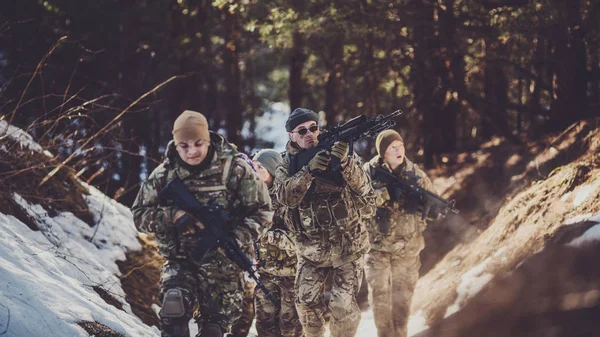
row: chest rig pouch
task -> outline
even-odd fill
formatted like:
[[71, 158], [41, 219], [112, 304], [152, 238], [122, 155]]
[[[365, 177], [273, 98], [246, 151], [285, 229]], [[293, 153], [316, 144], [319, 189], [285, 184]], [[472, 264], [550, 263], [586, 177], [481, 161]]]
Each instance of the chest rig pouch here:
[[[232, 209], [232, 199], [230, 193], [227, 188], [227, 184], [231, 171], [233, 157], [228, 157], [220, 160], [204, 170], [200, 172], [193, 173], [181, 168], [176, 168], [168, 172], [168, 182], [178, 176], [201, 204], [205, 204], [213, 199], [219, 204], [227, 209]], [[201, 237], [201, 231], [193, 231], [179, 232], [173, 233], [176, 250], [175, 255], [184, 257]], [[233, 228], [228, 228], [225, 230], [230, 230]]]
[[319, 177], [316, 177], [314, 182], [308, 192], [306, 197], [299, 207], [299, 211], [301, 230], [309, 233], [318, 231], [328, 228], [338, 220], [346, 220], [349, 216], [349, 206], [342, 197], [342, 193], [345, 187], [334, 184], [327, 180]]

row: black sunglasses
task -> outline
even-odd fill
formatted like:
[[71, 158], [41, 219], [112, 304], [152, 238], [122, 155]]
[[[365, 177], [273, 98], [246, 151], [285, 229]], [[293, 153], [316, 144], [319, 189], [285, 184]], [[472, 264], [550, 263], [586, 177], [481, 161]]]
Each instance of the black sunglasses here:
[[319, 130], [319, 126], [317, 125], [313, 125], [308, 128], [303, 128], [296, 131], [295, 132], [302, 136], [306, 135], [308, 131], [309, 131], [313, 133]]

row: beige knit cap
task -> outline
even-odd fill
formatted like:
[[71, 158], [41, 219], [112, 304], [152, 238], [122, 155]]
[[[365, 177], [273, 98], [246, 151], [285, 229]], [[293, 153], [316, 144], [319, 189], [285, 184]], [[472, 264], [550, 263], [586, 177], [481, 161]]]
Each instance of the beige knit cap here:
[[208, 127], [208, 122], [205, 116], [198, 112], [186, 110], [175, 120], [172, 133], [175, 144], [177, 144], [182, 141], [193, 140], [191, 141], [201, 140], [210, 141], [210, 137]]
[[400, 134], [393, 130], [389, 129], [383, 131], [379, 133], [376, 139], [376, 149], [380, 157], [382, 157], [389, 146], [394, 140], [399, 140], [404, 143], [402, 138]]

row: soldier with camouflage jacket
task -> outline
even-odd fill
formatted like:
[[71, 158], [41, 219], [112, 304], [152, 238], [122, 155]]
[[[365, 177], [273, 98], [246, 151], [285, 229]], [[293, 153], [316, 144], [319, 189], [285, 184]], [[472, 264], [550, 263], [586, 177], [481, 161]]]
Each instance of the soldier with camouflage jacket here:
[[293, 235], [285, 226], [283, 216], [284, 208], [276, 201], [274, 185], [274, 176], [277, 168], [282, 162], [282, 155], [275, 150], [265, 149], [257, 153], [253, 159], [259, 177], [267, 184], [275, 213], [272, 227], [257, 243], [257, 252], [256, 256], [259, 264], [260, 279], [279, 303], [279, 309], [267, 298], [263, 292], [257, 289], [255, 295], [256, 329], [260, 337], [297, 337], [302, 336], [302, 329], [295, 306], [295, 299], [294, 284], [297, 260]]
[[[295, 287], [297, 297], [296, 306], [306, 337], [323, 336], [325, 331], [324, 314], [328, 308], [331, 312], [330, 330], [332, 337], [354, 336], [360, 321], [360, 311], [356, 299], [360, 286], [364, 265], [364, 256], [369, 248], [368, 236], [364, 222], [364, 218], [372, 214], [372, 208], [367, 206], [365, 197], [373, 192], [370, 181], [355, 155], [349, 156], [349, 144], [342, 142], [335, 143], [329, 154], [324, 150], [317, 153], [308, 164], [294, 174], [290, 174], [290, 159], [302, 151], [317, 146], [319, 130], [317, 113], [307, 109], [299, 108], [293, 111], [286, 123], [286, 129], [289, 133], [290, 139], [287, 145], [287, 153], [276, 173], [276, 192], [279, 202], [286, 207], [286, 224], [296, 233], [296, 244], [298, 259]], [[332, 274], [331, 297], [327, 303], [324, 297], [325, 279]], [[341, 163], [340, 171], [334, 172], [327, 167], [332, 156], [337, 157]]]
[[[366, 274], [369, 287], [369, 301], [373, 310], [375, 322], [378, 332], [378, 337], [406, 337], [408, 320], [411, 300], [419, 273], [420, 263], [419, 253], [424, 247], [424, 240], [422, 233], [426, 226], [426, 222], [421, 218], [421, 214], [407, 212], [406, 200], [391, 197], [386, 187], [377, 180], [373, 180], [373, 186], [381, 186], [375, 190], [377, 207], [377, 217], [370, 223], [369, 230], [371, 249], [366, 258]], [[406, 158], [403, 140], [397, 132], [392, 130], [385, 130], [379, 134], [376, 140], [377, 156], [363, 166], [371, 178], [376, 167], [381, 167], [390, 172], [399, 176], [407, 172], [420, 178], [418, 183], [422, 188], [434, 192], [431, 182], [425, 173], [415, 164]]]
[[200, 261], [190, 258], [190, 250], [202, 236], [204, 225], [181, 210], [175, 205], [159, 199], [158, 195], [168, 182], [178, 176], [202, 204], [211, 199], [222, 205], [236, 221], [232, 221], [228, 229], [235, 237], [238, 244], [245, 249], [250, 249], [254, 241], [268, 229], [272, 220], [271, 202], [266, 188], [246, 162], [237, 156], [234, 148], [220, 135], [209, 131], [207, 120], [202, 114], [186, 110], [175, 121], [173, 132], [174, 142], [169, 143], [165, 161], [156, 168], [142, 185], [132, 208], [135, 223], [138, 230], [145, 233], [155, 233], [161, 254], [166, 260], [161, 273], [160, 297], [163, 305], [159, 315], [162, 336], [189, 336], [188, 322], [192, 318], [194, 305], [200, 305], [196, 317], [201, 337], [221, 337], [241, 314], [241, 298], [240, 285], [242, 274], [239, 268], [219, 250], [212, 250]]

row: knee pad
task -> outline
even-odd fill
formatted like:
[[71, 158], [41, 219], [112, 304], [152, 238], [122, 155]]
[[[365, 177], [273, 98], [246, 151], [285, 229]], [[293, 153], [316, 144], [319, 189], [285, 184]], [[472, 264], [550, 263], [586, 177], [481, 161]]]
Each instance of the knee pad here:
[[162, 304], [162, 308], [160, 312], [161, 318], [179, 318], [185, 316], [186, 312], [186, 306], [185, 306], [183, 293], [180, 289], [174, 288], [176, 289], [170, 289], [165, 293]]
[[162, 308], [159, 314], [160, 318], [160, 323], [161, 335], [167, 337], [185, 337], [189, 336], [189, 321], [191, 317], [186, 310], [185, 300], [182, 291], [179, 289], [169, 289], [165, 294], [163, 299]]

